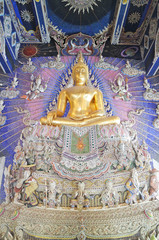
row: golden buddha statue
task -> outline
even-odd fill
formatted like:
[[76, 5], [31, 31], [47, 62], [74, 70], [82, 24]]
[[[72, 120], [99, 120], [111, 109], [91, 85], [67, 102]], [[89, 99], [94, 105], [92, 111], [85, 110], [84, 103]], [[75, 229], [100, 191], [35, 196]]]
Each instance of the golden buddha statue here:
[[[74, 86], [63, 90], [60, 92], [57, 105], [57, 110], [50, 111], [47, 115], [47, 117], [41, 117], [40, 121], [42, 125], [52, 125], [56, 126], [63, 125], [81, 127], [96, 125], [116, 124], [120, 124], [120, 118], [116, 116], [106, 117], [105, 112], [103, 101], [103, 96], [101, 91], [93, 87], [87, 86], [87, 81], [89, 76], [88, 73], [88, 66], [84, 62], [82, 54], [80, 54], [77, 64], [73, 67], [72, 73], [72, 77], [74, 81]], [[70, 105], [70, 109], [68, 113], [67, 117], [63, 117], [66, 107], [68, 101]]]

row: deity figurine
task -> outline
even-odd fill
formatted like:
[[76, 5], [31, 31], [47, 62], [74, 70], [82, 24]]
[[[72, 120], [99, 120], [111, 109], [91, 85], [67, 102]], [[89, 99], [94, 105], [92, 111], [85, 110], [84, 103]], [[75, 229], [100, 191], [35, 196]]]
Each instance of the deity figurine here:
[[76, 205], [78, 210], [82, 210], [83, 206], [84, 207], [88, 208], [89, 206], [89, 202], [90, 204], [88, 197], [87, 199], [88, 195], [85, 189], [85, 183], [83, 182], [79, 182], [78, 185], [78, 189], [75, 193], [73, 199], [71, 199], [71, 203], [70, 204], [73, 209]]
[[31, 82], [31, 86], [29, 91], [25, 93], [27, 94], [20, 97], [28, 100], [32, 100], [40, 97], [40, 93], [46, 92], [45, 91], [47, 88], [47, 83], [45, 83], [43, 87], [42, 83], [42, 79], [40, 75], [34, 80], [34, 76], [32, 74], [31, 79], [32, 80], [34, 81]]
[[[88, 73], [88, 66], [84, 62], [82, 54], [80, 54], [77, 64], [73, 68], [72, 73], [72, 77], [74, 81], [74, 86], [64, 89], [60, 92], [57, 105], [57, 109], [49, 112], [46, 117], [41, 117], [40, 121], [42, 125], [53, 125], [57, 126], [62, 125], [82, 127], [95, 125], [116, 124], [120, 124], [120, 118], [116, 116], [106, 117], [105, 112], [103, 101], [103, 96], [100, 90], [92, 87], [87, 86], [87, 82], [89, 74]], [[67, 101], [70, 105], [70, 108], [67, 117], [63, 117], [66, 109]]]
[[14, 194], [15, 192], [14, 197], [14, 203], [16, 203], [20, 204], [20, 203], [19, 199], [20, 201], [22, 193], [23, 186], [24, 188], [23, 184], [25, 181], [26, 180], [27, 180], [30, 175], [30, 170], [28, 169], [26, 169], [24, 173], [24, 176], [19, 178], [16, 182], [16, 184], [14, 188]]
[[25, 72], [31, 73], [32, 72], [37, 68], [34, 66], [32, 61], [30, 57], [27, 62], [27, 63], [22, 63], [19, 61], [22, 65], [23, 64], [22, 71]]
[[127, 181], [125, 186], [128, 191], [126, 200], [124, 201], [128, 204], [136, 203], [137, 201], [137, 196], [140, 195], [141, 195], [143, 200], [144, 200], [144, 196], [143, 195], [140, 191], [139, 187], [138, 174], [135, 168], [133, 168], [132, 171], [132, 176], [127, 180], [129, 181]]
[[55, 208], [56, 202], [56, 196], [57, 192], [56, 187], [56, 182], [55, 181], [51, 181], [50, 183], [49, 181], [49, 207], [51, 208]]
[[149, 172], [151, 173], [150, 182], [150, 190], [149, 188], [150, 199], [153, 199], [151, 200], [155, 199], [159, 200], [159, 188], [158, 173], [159, 171], [158, 170], [154, 168], [155, 169], [153, 169]]
[[137, 149], [136, 154], [137, 152], [137, 157], [135, 161], [136, 168], [137, 167], [141, 168], [145, 168], [149, 169], [150, 167], [151, 156], [150, 155], [148, 152], [148, 147], [145, 141], [143, 141], [143, 144]]
[[142, 191], [142, 197], [141, 195], [142, 199], [142, 200], [147, 201], [150, 199], [149, 192], [148, 191], [148, 187], [146, 183]]
[[111, 82], [111, 88], [114, 93], [116, 93], [118, 94], [114, 96], [114, 99], [120, 99], [125, 101], [129, 101], [132, 99], [130, 99], [132, 95], [128, 92], [128, 82], [127, 84], [128, 78], [127, 78], [124, 80], [123, 76], [121, 74], [117, 74], [117, 75], [114, 80], [112, 84]]
[[15, 90], [18, 84], [18, 82], [17, 73], [16, 73], [14, 78], [13, 79], [12, 83], [11, 81], [12, 89], [13, 90], [14, 89]]
[[119, 200], [119, 196], [117, 192], [114, 190], [113, 186], [113, 182], [111, 180], [107, 180], [106, 183], [105, 188], [102, 192], [100, 197], [103, 208], [105, 208], [106, 205], [108, 205], [108, 207], [111, 207], [115, 205], [115, 204], [118, 205]]
[[31, 165], [25, 165], [25, 162], [23, 162], [21, 166], [21, 169], [22, 167], [24, 171], [23, 176], [18, 179], [17, 180], [16, 184], [14, 188], [14, 194], [15, 192], [14, 199], [14, 203], [21, 203], [23, 202], [19, 201], [21, 199], [26, 206], [27, 204], [27, 207], [31, 207], [39, 205], [38, 204], [38, 200], [36, 196], [35, 192], [38, 187], [38, 184], [36, 180], [32, 175], [32, 167], [35, 167], [35, 164]]

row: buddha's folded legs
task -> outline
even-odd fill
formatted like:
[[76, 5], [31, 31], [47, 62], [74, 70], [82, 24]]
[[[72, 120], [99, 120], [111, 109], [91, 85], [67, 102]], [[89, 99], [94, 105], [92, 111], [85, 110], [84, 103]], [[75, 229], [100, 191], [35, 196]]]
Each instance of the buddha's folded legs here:
[[76, 119], [76, 120], [65, 117], [64, 118], [58, 117], [57, 118], [52, 120], [51, 124], [49, 124], [47, 118], [45, 117], [41, 118], [41, 121], [40, 121], [42, 125], [51, 125], [55, 126], [64, 125], [71, 126], [82, 127], [96, 125], [100, 125], [115, 124], [119, 124], [120, 122], [120, 118], [115, 116], [108, 117], [104, 116], [100, 117], [88, 118], [87, 119], [79, 120]]
[[115, 124], [119, 124], [120, 122], [120, 118], [116, 116], [106, 117], [107, 116], [103, 116], [101, 117], [89, 118], [85, 120], [85, 121], [82, 126], [86, 126], [99, 125]]

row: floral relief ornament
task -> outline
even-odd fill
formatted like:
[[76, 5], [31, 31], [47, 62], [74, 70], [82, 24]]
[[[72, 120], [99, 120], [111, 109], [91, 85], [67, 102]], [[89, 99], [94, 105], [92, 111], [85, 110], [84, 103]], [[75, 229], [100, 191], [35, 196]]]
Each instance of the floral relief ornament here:
[[3, 24], [4, 22], [4, 27], [5, 37], [11, 37], [12, 29], [11, 20], [10, 16], [5, 15], [4, 17], [4, 21]]
[[20, 43], [16, 43], [15, 49], [15, 53], [16, 59], [17, 59], [20, 47]]
[[134, 6], [140, 7], [143, 6], [149, 2], [149, 0], [131, 0], [131, 4]]
[[159, 28], [156, 35], [155, 48], [155, 58], [159, 57]]
[[0, 54], [1, 52], [4, 56], [5, 54], [5, 40], [3, 28], [1, 21], [0, 22]]
[[31, 0], [14, 0], [17, 2], [23, 5], [28, 4], [33, 1]]
[[0, 0], [0, 16], [3, 16], [4, 14], [4, 0]]
[[149, 38], [155, 40], [156, 36], [157, 28], [158, 23], [157, 18], [153, 18], [152, 20], [151, 18], [149, 29]]
[[21, 33], [20, 26], [17, 20], [17, 16], [16, 15], [14, 10], [13, 12], [13, 6], [11, 2], [9, 1], [11, 0], [7, 0], [4, 2], [6, 2], [8, 10], [9, 10], [11, 18], [15, 28], [17, 34], [19, 39], [21, 42], [25, 40], [24, 39]]

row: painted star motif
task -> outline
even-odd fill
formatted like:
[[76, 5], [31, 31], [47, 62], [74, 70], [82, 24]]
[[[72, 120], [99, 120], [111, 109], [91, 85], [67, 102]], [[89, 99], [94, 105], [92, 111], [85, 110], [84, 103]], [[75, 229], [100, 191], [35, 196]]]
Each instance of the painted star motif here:
[[93, 5], [98, 6], [97, 1], [100, 1], [101, 3], [101, 0], [62, 0], [62, 2], [66, 2], [66, 5], [64, 6], [70, 6], [69, 10], [73, 9], [73, 13], [74, 12], [78, 11], [78, 15], [80, 12], [84, 12], [82, 13], [84, 14], [86, 10], [89, 14], [89, 12], [90, 9], [93, 10]]

